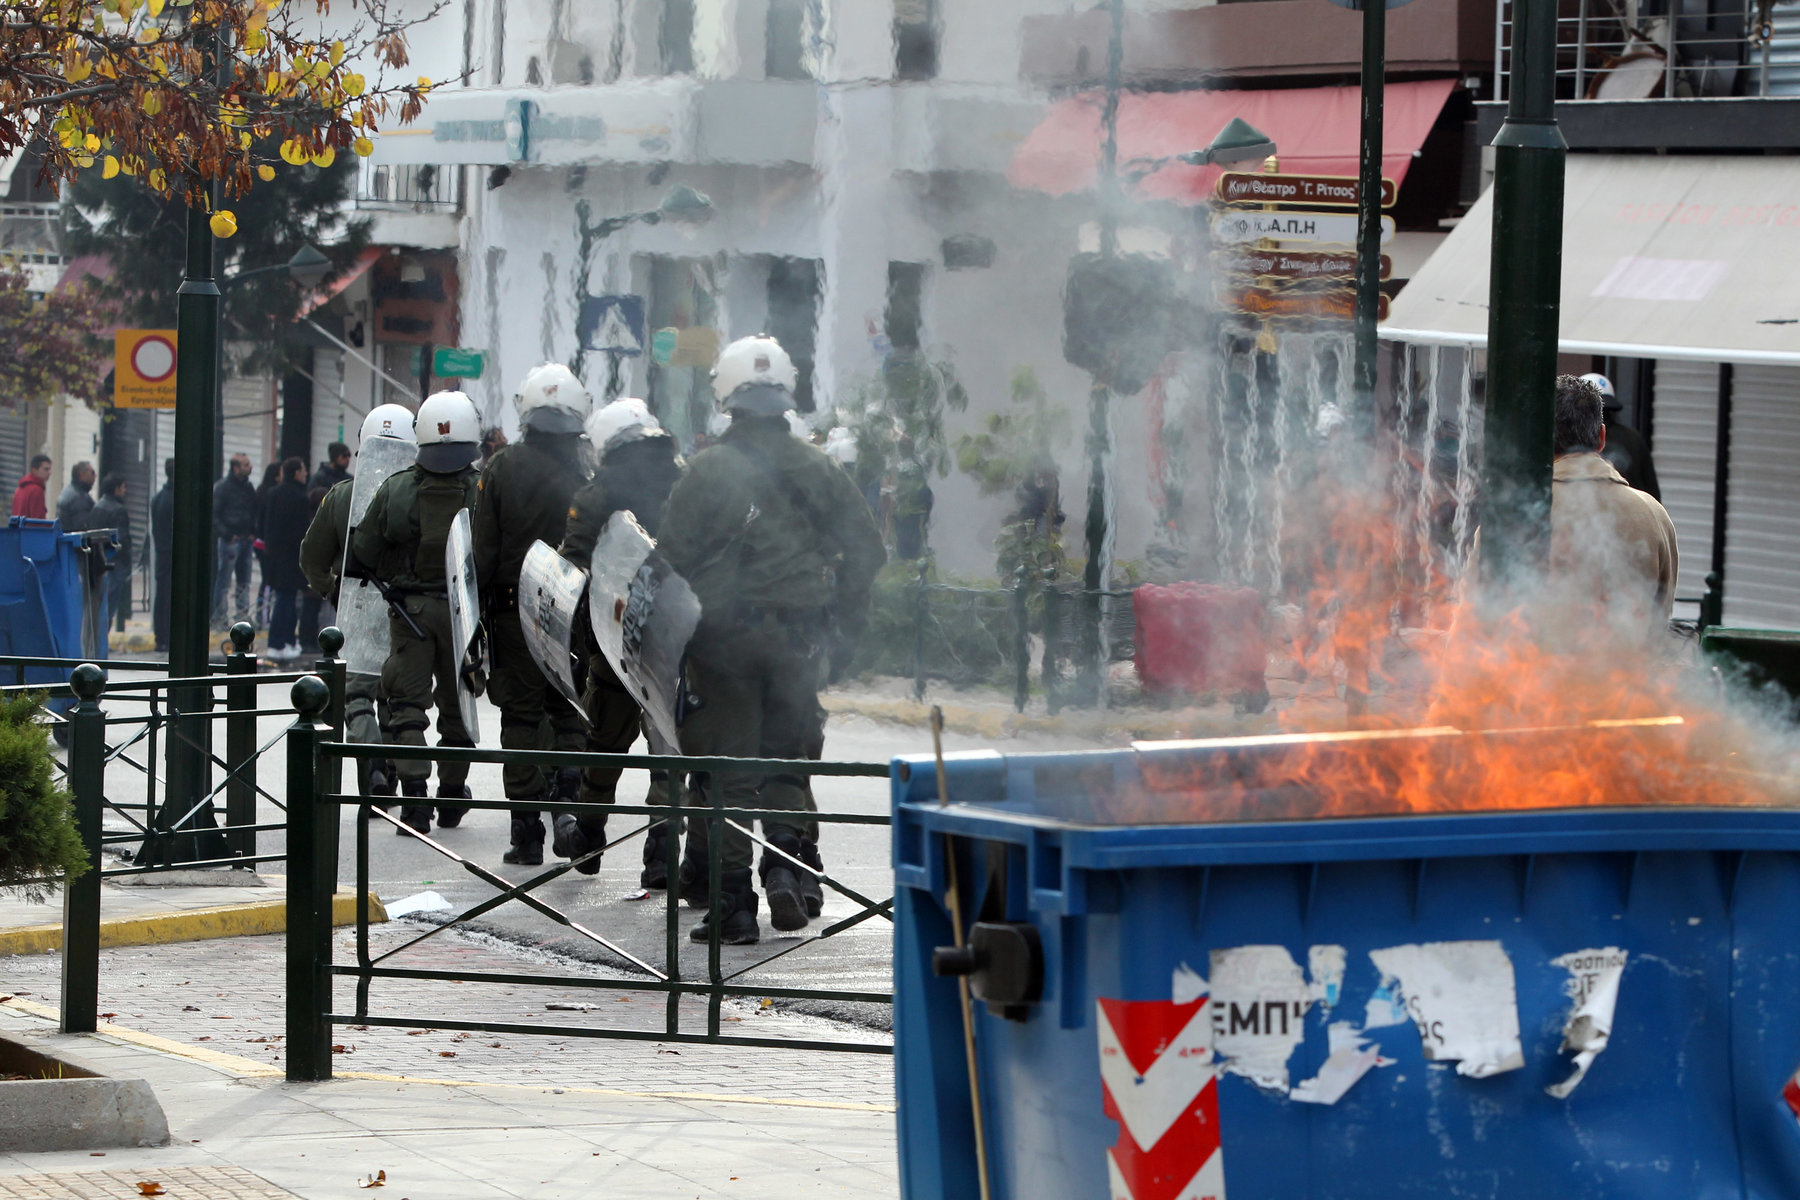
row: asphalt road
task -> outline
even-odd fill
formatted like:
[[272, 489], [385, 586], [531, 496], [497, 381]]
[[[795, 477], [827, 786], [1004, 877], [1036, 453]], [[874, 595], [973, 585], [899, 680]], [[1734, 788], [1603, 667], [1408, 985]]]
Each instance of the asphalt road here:
[[[531, 893], [562, 916], [562, 922], [514, 898], [478, 917], [470, 927], [527, 950], [544, 950], [632, 970], [627, 955], [663, 970], [666, 947], [666, 894], [639, 888], [642, 836], [633, 836], [608, 852], [595, 877], [567, 871]], [[891, 993], [892, 922], [879, 915], [822, 939], [817, 931], [860, 912], [861, 904], [827, 888], [824, 915], [798, 934], [777, 934], [761, 912], [763, 940], [755, 946], [721, 948], [721, 972], [738, 984]], [[422, 931], [498, 894], [500, 887], [417, 839], [397, 836], [390, 826], [376, 818], [369, 839], [368, 882], [385, 903], [433, 891], [451, 908], [410, 918]], [[825, 825], [821, 841], [828, 874], [871, 900], [885, 901], [893, 894], [888, 830], [886, 825]], [[431, 839], [510, 884], [525, 881], [562, 861], [548, 856], [543, 868], [508, 866], [500, 861], [509, 841], [506, 813], [473, 809], [457, 829], [432, 831]], [[835, 716], [827, 729], [827, 759], [883, 763], [898, 753], [930, 753], [928, 730]], [[813, 786], [821, 811], [885, 815], [890, 805], [886, 779], [818, 777]], [[283, 821], [286, 752], [278, 743], [261, 762], [259, 784], [273, 794], [258, 806], [261, 822]], [[681, 907], [681, 977], [704, 980], [708, 970], [707, 946], [688, 942], [686, 932], [700, 913]], [[879, 1027], [887, 1021], [886, 1005], [799, 1004], [802, 1009]], [[355, 809], [344, 810], [339, 875], [346, 884], [356, 881]], [[108, 770], [109, 796], [142, 794], [143, 774], [117, 762]], [[477, 797], [501, 797], [500, 767], [477, 765], [469, 785]], [[627, 771], [618, 789], [621, 802], [639, 802], [648, 786], [645, 772]], [[271, 714], [259, 722], [259, 742], [278, 741], [287, 721]], [[636, 834], [645, 819], [620, 816], [609, 824], [610, 839]], [[498, 712], [483, 702], [483, 745], [497, 745]], [[989, 744], [949, 731], [945, 750], [979, 749]], [[259, 834], [259, 853], [279, 852], [285, 845], [280, 830]], [[1056, 749], [1046, 738], [1008, 742], [1008, 750]], [[263, 708], [274, 708], [285, 700], [285, 689], [265, 689]], [[406, 966], [404, 952], [386, 965]], [[125, 827], [112, 817], [108, 829]], [[280, 863], [262, 869], [282, 872]]]

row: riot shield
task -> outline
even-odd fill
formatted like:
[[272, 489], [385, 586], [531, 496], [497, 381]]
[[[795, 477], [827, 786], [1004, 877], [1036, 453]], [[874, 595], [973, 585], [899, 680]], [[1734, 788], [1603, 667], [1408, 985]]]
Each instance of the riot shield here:
[[445, 545], [445, 575], [450, 608], [453, 660], [457, 674], [457, 689], [464, 725], [472, 741], [479, 743], [478, 718], [475, 693], [470, 690], [462, 672], [474, 647], [480, 616], [472, 543], [471, 520], [467, 508], [458, 511], [452, 523]]
[[608, 519], [593, 553], [589, 595], [591, 624], [601, 652], [648, 717], [653, 730], [669, 748], [680, 747], [677, 719], [682, 657], [701, 615], [700, 603], [686, 581], [656, 552], [655, 543], [628, 511], [620, 511]]
[[534, 541], [523, 561], [518, 588], [518, 606], [522, 631], [533, 660], [562, 695], [587, 716], [575, 678], [575, 661], [570, 648], [573, 629], [588, 580], [587, 572], [567, 561], [544, 541]]
[[[345, 639], [342, 656], [350, 673], [380, 674], [389, 652], [389, 606], [371, 582], [346, 577], [341, 580], [337, 609], [337, 624]], [[367, 510], [377, 490], [387, 478], [411, 465], [416, 459], [417, 445], [397, 438], [379, 437], [366, 440], [358, 454], [351, 494], [348, 529], [345, 537], [346, 555], [353, 532]]]

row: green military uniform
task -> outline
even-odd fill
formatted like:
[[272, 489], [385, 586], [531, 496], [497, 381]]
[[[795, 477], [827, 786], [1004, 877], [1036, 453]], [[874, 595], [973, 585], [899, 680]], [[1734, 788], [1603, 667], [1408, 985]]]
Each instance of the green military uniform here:
[[[674, 454], [672, 440], [664, 435], [630, 442], [608, 454], [593, 478], [575, 494], [567, 516], [567, 529], [560, 552], [583, 570], [591, 568], [594, 547], [607, 521], [618, 511], [630, 511], [651, 536], [656, 534], [669, 493], [682, 472], [682, 461]], [[638, 739], [643, 721], [638, 701], [624, 688], [602, 654], [595, 650], [588, 657], [588, 670], [583, 699], [588, 719], [585, 748], [592, 753], [627, 753]], [[580, 798], [584, 803], [613, 803], [621, 772], [619, 768], [589, 767], [582, 775]], [[642, 884], [649, 888], [666, 884], [663, 845], [666, 827], [658, 822], [644, 841]], [[652, 772], [647, 804], [668, 804], [669, 780], [667, 772]], [[596, 822], [597, 833], [605, 830], [603, 817]]]
[[[312, 590], [335, 604], [341, 580], [340, 575], [346, 547], [353, 479], [346, 479], [333, 486], [323, 498], [300, 546], [300, 566]], [[346, 677], [345, 721], [348, 741], [377, 745], [383, 740], [381, 731], [387, 715], [385, 702], [380, 699], [379, 675], [356, 671]], [[370, 764], [364, 763], [359, 775], [364, 794], [371, 793]], [[384, 760], [377, 769], [386, 783], [394, 782], [392, 763]]]
[[[659, 550], [695, 591], [703, 607], [700, 625], [689, 647], [687, 684], [700, 703], [682, 725], [682, 750], [691, 755], [801, 759], [816, 750], [819, 709], [817, 693], [827, 661], [846, 654], [866, 623], [870, 586], [885, 557], [883, 542], [855, 485], [824, 452], [791, 436], [785, 419], [738, 414], [719, 444], [697, 455], [670, 497], [660, 530]], [[726, 806], [807, 811], [811, 803], [806, 777], [785, 775], [762, 778], [736, 771], [704, 782], [706, 800]], [[764, 821], [765, 837], [797, 856], [812, 824], [797, 814], [793, 820]], [[720, 857], [726, 872], [744, 871], [751, 863], [750, 840], [726, 826]], [[704, 863], [706, 823], [696, 822], [689, 833], [688, 859]], [[772, 861], [764, 854], [765, 881]]]
[[[539, 539], [554, 547], [562, 541], [573, 494], [584, 480], [577, 438], [569, 435], [541, 435], [528, 429], [522, 441], [502, 448], [487, 462], [480, 476], [472, 523], [473, 545], [479, 591], [487, 611], [486, 621], [491, 647], [490, 695], [500, 710], [500, 740], [503, 748], [581, 751], [586, 739], [585, 722], [575, 709], [546, 678], [530, 654], [519, 618], [517, 593], [522, 563], [531, 545]], [[503, 769], [507, 799], [530, 800], [544, 797], [548, 788], [543, 768], [510, 764]], [[537, 810], [514, 810], [515, 847], [521, 839], [541, 845], [545, 834]], [[577, 772], [570, 767], [566, 784], [558, 779], [556, 792], [574, 800]]]
[[[392, 709], [387, 739], [391, 744], [426, 745], [427, 709], [436, 705], [440, 745], [467, 747], [474, 745], [463, 723], [458, 695], [458, 649], [453, 644], [444, 560], [449, 529], [457, 511], [475, 504], [477, 472], [472, 466], [453, 473], [434, 473], [414, 464], [389, 477], [377, 491], [356, 530], [352, 545], [357, 559], [394, 591], [423, 637], [397, 615], [390, 617], [390, 652], [381, 677], [382, 692]], [[439, 769], [439, 797], [462, 797], [468, 764], [443, 763]], [[428, 778], [430, 763], [414, 759], [396, 764], [404, 784]]]

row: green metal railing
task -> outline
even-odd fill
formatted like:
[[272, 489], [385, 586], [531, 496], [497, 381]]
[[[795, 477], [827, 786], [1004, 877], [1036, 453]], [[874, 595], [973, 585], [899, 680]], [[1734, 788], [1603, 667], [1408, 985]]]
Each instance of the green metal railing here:
[[1078, 681], [1067, 677], [1070, 672], [1094, 674], [1085, 657], [1092, 641], [1093, 610], [1097, 602], [1105, 611], [1107, 661], [1118, 662], [1132, 657], [1135, 623], [1130, 590], [1089, 591], [1077, 585], [1031, 579], [1022, 565], [1010, 587], [975, 587], [941, 583], [931, 579], [932, 560], [921, 558], [916, 580], [912, 584], [912, 646], [910, 658], [914, 700], [923, 701], [929, 680], [938, 679], [961, 685], [1008, 675], [1013, 685], [1015, 711], [1024, 712], [1032, 692], [1030, 636], [1037, 632], [1043, 641], [1039, 680], [1051, 712], [1093, 701]]
[[[294, 684], [310, 675], [258, 673], [247, 624], [233, 630], [233, 647], [219, 676], [113, 681], [98, 663], [75, 666], [66, 685], [0, 687], [4, 693], [31, 692], [76, 702], [65, 718], [47, 709], [66, 737], [65, 783], [90, 869], [64, 888], [61, 1028], [66, 1032], [92, 1032], [96, 1026], [102, 879], [191, 868], [244, 867], [287, 859], [284, 853], [258, 853], [257, 834], [287, 829], [286, 823], [258, 823], [256, 813], [259, 797], [284, 810], [282, 800], [258, 782], [257, 764], [286, 734], [257, 744], [257, 718], [291, 713], [291, 708], [258, 709], [258, 688]], [[163, 736], [197, 747], [223, 777], [197, 798], [171, 795], [158, 772], [159, 742]], [[319, 635], [326, 656], [317, 661], [331, 721], [342, 727], [344, 664], [334, 656], [343, 640], [336, 628]], [[224, 694], [225, 707], [217, 711], [171, 713], [165, 703], [173, 689]], [[108, 765], [126, 765], [143, 778], [142, 799], [125, 799], [107, 786]], [[214, 754], [209, 736], [195, 737], [195, 722], [225, 724], [225, 755]], [[107, 850], [137, 842], [128, 866], [106, 867]], [[65, 665], [54, 660], [0, 660], [0, 669]], [[161, 664], [113, 663], [120, 670], [156, 669]], [[109, 833], [105, 827], [109, 812], [128, 829]], [[218, 824], [216, 801], [223, 798], [226, 823]], [[118, 709], [137, 706], [147, 711], [117, 716]]]
[[[321, 720], [329, 702], [328, 688], [318, 679], [302, 679], [291, 689], [297, 717], [288, 731], [288, 865], [286, 1069], [290, 1081], [322, 1081], [332, 1075], [332, 1029], [338, 1025], [423, 1027], [524, 1035], [546, 1035], [890, 1053], [885, 1043], [741, 1036], [721, 1033], [721, 1004], [733, 997], [891, 1004], [892, 993], [754, 985], [739, 981], [756, 968], [878, 917], [892, 920], [892, 898], [876, 900], [794, 858], [752, 831], [755, 820], [795, 816], [788, 810], [612, 804], [566, 804], [559, 812], [648, 818], [644, 824], [578, 860], [563, 861], [515, 884], [426, 835], [416, 839], [496, 890], [495, 894], [382, 954], [370, 949], [370, 824], [401, 822], [365, 796], [339, 790], [345, 764], [382, 756], [393, 760], [666, 770], [674, 782], [692, 771], [888, 778], [885, 764], [350, 744], [332, 740], [332, 728]], [[666, 838], [668, 879], [664, 963], [656, 967], [532, 893], [585, 861], [646, 833], [654, 822], [677, 817], [709, 822], [709, 929], [706, 979], [681, 978], [677, 838]], [[859, 906], [857, 912], [751, 964], [725, 971], [719, 927], [722, 835], [727, 824]], [[664, 993], [667, 999], [660, 1029], [619, 1029], [467, 1019], [432, 1013], [377, 1014], [370, 1009], [371, 984], [381, 980], [444, 981]], [[515, 900], [630, 963], [638, 978], [430, 970], [383, 965], [409, 948]], [[355, 807], [356, 962], [339, 965], [332, 960], [332, 901], [338, 882], [340, 810]], [[708, 999], [705, 1032], [683, 1028], [680, 1001], [690, 995]], [[805, 813], [807, 821], [887, 826], [888, 814]], [[356, 979], [354, 1012], [335, 1012], [332, 984], [338, 976]], [[469, 808], [505, 811], [541, 807], [542, 802], [477, 799], [458, 802]]]

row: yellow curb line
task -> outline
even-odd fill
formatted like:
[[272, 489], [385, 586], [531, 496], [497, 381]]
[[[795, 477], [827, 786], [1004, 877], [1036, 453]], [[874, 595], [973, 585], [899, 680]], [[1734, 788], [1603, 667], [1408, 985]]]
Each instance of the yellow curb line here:
[[[648, 1099], [880, 1113], [895, 1113], [896, 1105], [777, 1098], [691, 1092], [643, 1092], [630, 1090], [556, 1085], [551, 1083], [521, 1084], [424, 1078], [398, 1074], [334, 1071], [333, 1078], [369, 1082], [416, 1084], [450, 1088], [484, 1088], [542, 1092], [554, 1089], [573, 1095], [592, 1095], [631, 1099]], [[280, 1067], [102, 1022], [96, 1031], [118, 1041], [193, 1061], [245, 1078], [284, 1079], [284, 1070]], [[19, 997], [0, 1000], [0, 1007], [12, 1008], [53, 1021], [59, 1018], [58, 1009]]]
[[[102, 920], [100, 927], [100, 948], [166, 944], [219, 938], [284, 933], [286, 926], [286, 898], [216, 907], [160, 913], [146, 916]], [[45, 953], [61, 950], [63, 934], [61, 923], [0, 930], [0, 956]], [[353, 924], [356, 918], [356, 898], [353, 892], [339, 891], [332, 900], [333, 926]], [[370, 923], [384, 923], [389, 918], [376, 894], [370, 893]]]

